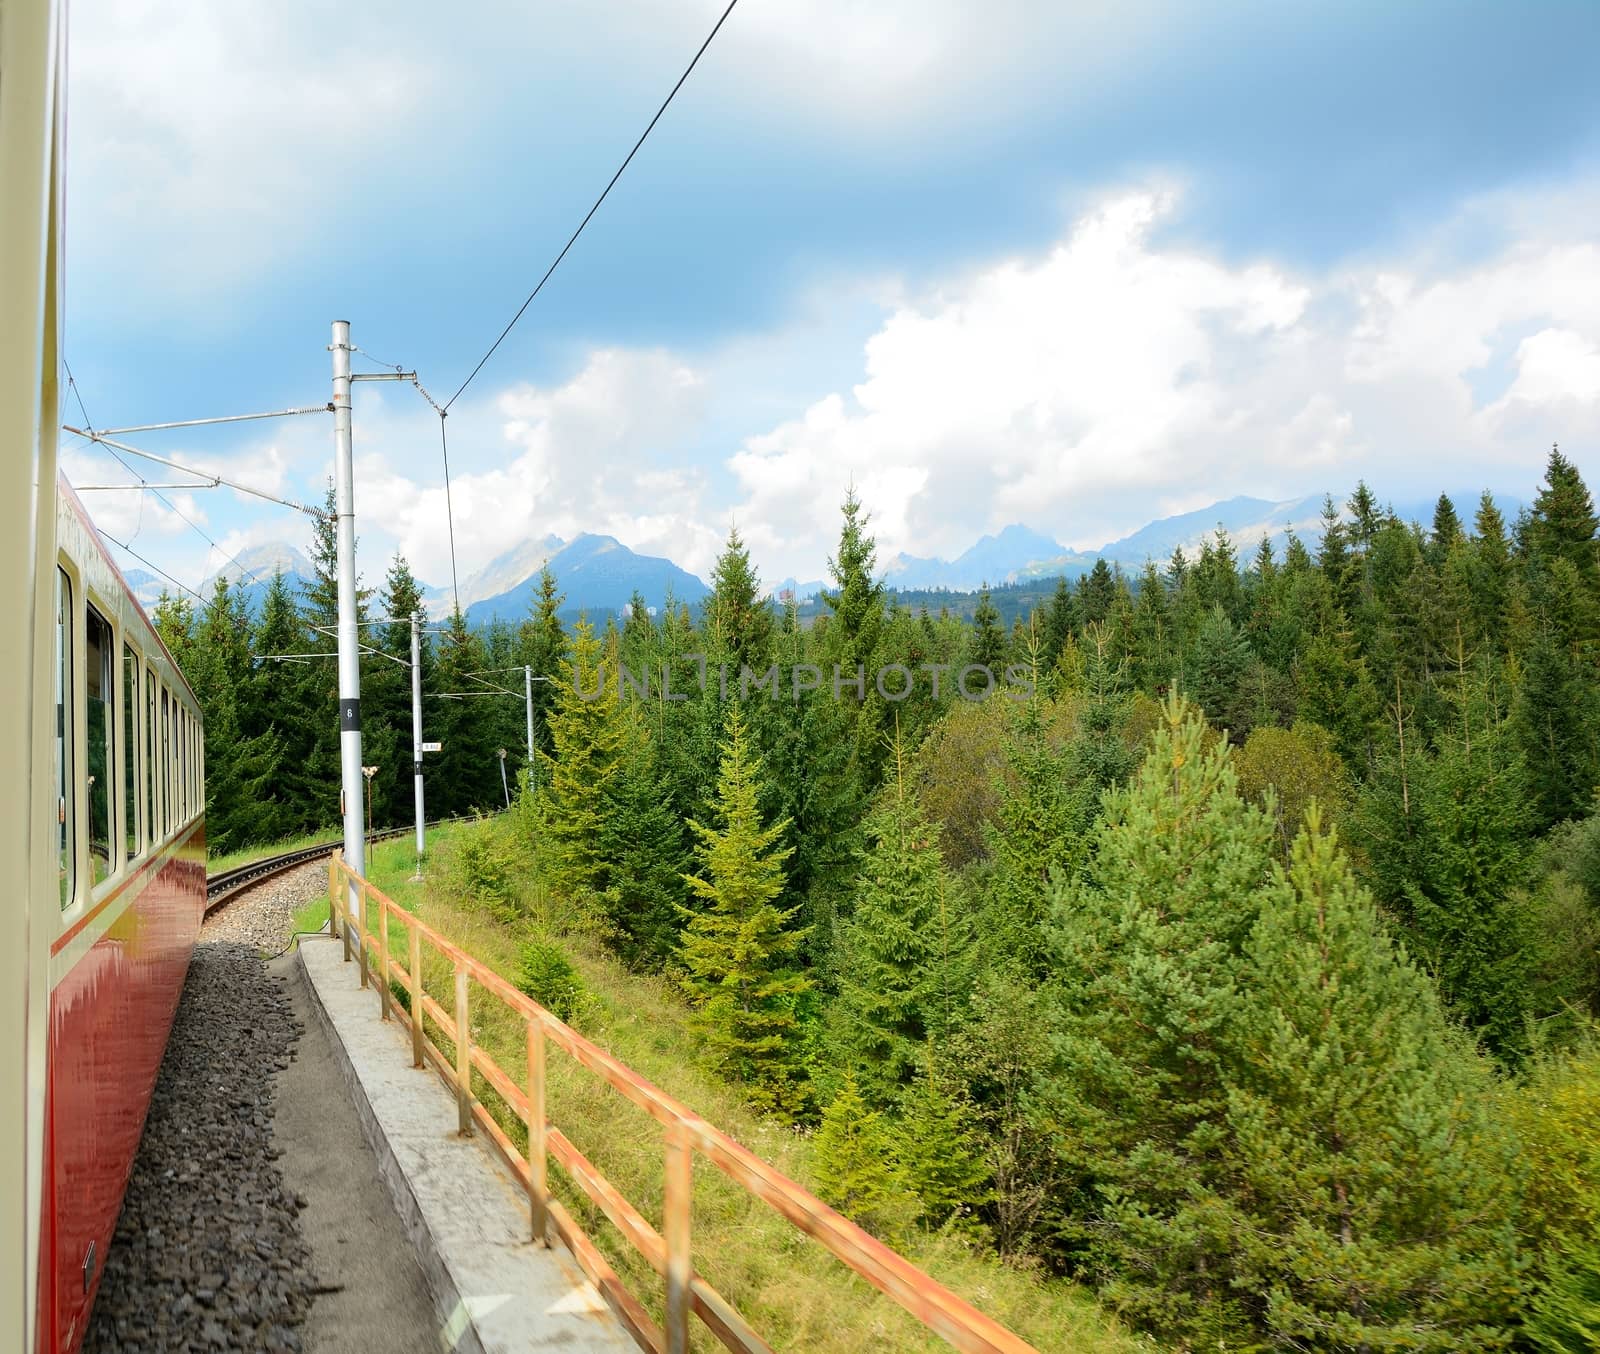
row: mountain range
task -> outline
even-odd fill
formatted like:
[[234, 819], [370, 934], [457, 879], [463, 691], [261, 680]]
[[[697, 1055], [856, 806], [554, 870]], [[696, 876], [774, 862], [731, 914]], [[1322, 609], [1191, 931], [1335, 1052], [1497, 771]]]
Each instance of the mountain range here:
[[[970, 592], [980, 587], [1086, 573], [1100, 557], [1130, 573], [1142, 569], [1147, 559], [1163, 565], [1179, 547], [1193, 556], [1203, 539], [1222, 527], [1245, 564], [1263, 537], [1271, 538], [1280, 557], [1291, 530], [1314, 549], [1320, 538], [1322, 495], [1275, 501], [1239, 495], [1201, 509], [1156, 520], [1096, 550], [1075, 550], [1026, 525], [1012, 524], [982, 538], [952, 560], [899, 554], [887, 561], [882, 574], [889, 589]], [[669, 592], [676, 602], [697, 606], [710, 592], [704, 581], [666, 558], [635, 553], [611, 536], [584, 533], [567, 542], [554, 534], [520, 543], [460, 580], [460, 599], [470, 625], [479, 626], [498, 618], [515, 623], [530, 613], [541, 568], [548, 563], [564, 596], [563, 617], [572, 618], [582, 611], [595, 620], [622, 613], [636, 591], [658, 610]], [[273, 542], [249, 548], [221, 572], [243, 585], [247, 606], [255, 613], [275, 571], [281, 570], [296, 587], [312, 578], [313, 568], [302, 552], [285, 543]], [[137, 596], [148, 608], [163, 591], [164, 579], [135, 568], [126, 575]], [[454, 602], [449, 586], [424, 587], [424, 598], [431, 616], [447, 616]], [[772, 586], [773, 595], [792, 593], [801, 603], [817, 596], [824, 584], [786, 579]], [[1433, 502], [1393, 504], [1393, 509], [1403, 520], [1431, 521]], [[1508, 520], [1525, 504], [1513, 496], [1496, 499]], [[1463, 517], [1470, 517], [1477, 494], [1453, 496]], [[200, 589], [208, 595], [216, 573]]]

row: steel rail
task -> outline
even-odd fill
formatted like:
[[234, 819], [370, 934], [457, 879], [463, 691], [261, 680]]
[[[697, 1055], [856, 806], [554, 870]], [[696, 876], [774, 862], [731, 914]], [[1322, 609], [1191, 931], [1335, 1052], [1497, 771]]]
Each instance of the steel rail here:
[[[208, 876], [205, 916], [209, 917], [224, 906], [240, 893], [262, 882], [303, 864], [324, 860], [343, 845], [340, 839], [333, 840], [265, 857]], [[414, 827], [409, 826], [380, 830], [367, 835], [371, 842], [390, 840], [414, 833]], [[445, 822], [461, 821], [460, 817], [431, 821], [427, 826], [436, 827]]]

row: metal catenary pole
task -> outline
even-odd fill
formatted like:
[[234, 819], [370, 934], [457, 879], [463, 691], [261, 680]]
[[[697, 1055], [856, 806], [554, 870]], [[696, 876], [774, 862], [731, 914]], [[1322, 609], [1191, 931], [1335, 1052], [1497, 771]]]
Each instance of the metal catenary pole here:
[[531, 665], [524, 665], [525, 683], [527, 762], [530, 789], [532, 787], [535, 769], [534, 715], [533, 698], [533, 677]]
[[420, 616], [414, 612], [410, 620], [412, 717], [416, 835], [417, 877], [421, 878], [422, 862], [425, 851], [425, 829], [422, 730], [422, 705], [420, 655], [420, 641], [421, 623]]
[[[337, 643], [344, 861], [357, 876], [365, 875], [365, 845], [362, 818], [363, 797], [362, 746], [356, 583], [351, 405], [351, 351], [348, 321], [335, 321], [332, 325], [332, 401], [334, 416], [338, 608]], [[365, 919], [361, 914], [361, 891], [351, 885], [349, 906], [358, 920], [357, 935], [363, 934]]]

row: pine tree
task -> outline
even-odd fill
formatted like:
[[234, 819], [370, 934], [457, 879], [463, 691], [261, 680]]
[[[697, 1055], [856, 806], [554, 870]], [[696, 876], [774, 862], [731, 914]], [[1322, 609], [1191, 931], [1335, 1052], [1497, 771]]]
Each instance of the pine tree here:
[[858, 1072], [865, 1096], [875, 1105], [886, 1108], [914, 1076], [926, 1042], [947, 1036], [965, 1000], [970, 930], [949, 897], [936, 826], [926, 820], [909, 783], [907, 748], [898, 737], [891, 751], [892, 778], [865, 829], [872, 848], [863, 862], [845, 935], [837, 1004], [842, 1043]]
[[1504, 521], [1489, 491], [1484, 490], [1474, 521], [1474, 534], [1468, 557], [1468, 595], [1474, 623], [1471, 636], [1474, 643], [1487, 643], [1497, 652], [1504, 652], [1506, 645], [1506, 612], [1511, 571], [1509, 542], [1506, 537]]
[[[566, 598], [558, 591], [555, 577], [547, 564], [541, 568], [530, 614], [519, 629], [517, 649], [519, 662], [532, 668], [534, 677], [543, 679], [534, 682], [535, 743], [537, 748], [547, 751], [551, 748], [549, 724], [561, 673], [562, 660], [568, 649], [568, 641], [559, 615]], [[540, 764], [536, 762], [536, 774]]]
[[840, 1090], [824, 1111], [815, 1139], [814, 1154], [818, 1196], [866, 1230], [889, 1242], [898, 1240], [909, 1214], [915, 1210], [896, 1165], [891, 1132], [879, 1111], [869, 1108], [852, 1078], [847, 1076]]
[[597, 892], [607, 887], [604, 833], [609, 791], [617, 774], [622, 742], [615, 678], [601, 667], [601, 646], [587, 620], [580, 620], [575, 630], [570, 654], [563, 659], [549, 726], [553, 752], [541, 755], [541, 796], [545, 806], [544, 823], [551, 879], [573, 891]]
[[1189, 693], [1218, 728], [1230, 730], [1237, 742], [1248, 734], [1250, 724], [1248, 696], [1245, 684], [1255, 658], [1248, 641], [1234, 626], [1221, 604], [1216, 604], [1201, 628], [1184, 664], [1185, 685]]
[[1109, 617], [1114, 599], [1115, 585], [1111, 569], [1104, 558], [1097, 558], [1091, 570], [1079, 578], [1077, 602], [1079, 615], [1085, 625], [1105, 621]]
[[1240, 979], [1241, 1003], [1226, 1062], [1228, 1165], [1217, 1188], [1232, 1241], [1230, 1281], [1262, 1305], [1258, 1321], [1278, 1348], [1397, 1348], [1444, 1351], [1504, 1345], [1518, 1294], [1519, 1265], [1510, 1227], [1509, 1148], [1490, 1119], [1486, 1076], [1452, 1044], [1430, 985], [1391, 944], [1365, 891], [1313, 810], [1296, 845], [1285, 885], [1257, 915]]
[[821, 598], [832, 614], [826, 633], [826, 648], [829, 656], [848, 672], [870, 661], [883, 619], [883, 586], [874, 576], [876, 565], [876, 544], [866, 529], [868, 520], [854, 487], [850, 487], [842, 507], [844, 519], [837, 551], [828, 564], [836, 591], [822, 591]]
[[957, 1216], [968, 1216], [990, 1201], [990, 1170], [983, 1157], [976, 1112], [968, 1098], [945, 1071], [930, 1046], [915, 1082], [904, 1092], [899, 1103], [899, 1116], [893, 1127], [893, 1158], [909, 1189], [920, 1200], [922, 1216], [930, 1226], [941, 1227]]
[[1202, 723], [1171, 703], [1142, 768], [1126, 790], [1112, 793], [1087, 879], [1060, 897], [1055, 1042], [1061, 1063], [1051, 1088], [1066, 1163], [1088, 1183], [1087, 1213], [1062, 1220], [1120, 1309], [1170, 1338], [1197, 1346], [1267, 1339], [1274, 1347], [1459, 1349], [1503, 1345], [1518, 1286], [1508, 1155], [1487, 1114], [1483, 1071], [1452, 1043], [1429, 984], [1388, 944], [1371, 903], [1313, 813], [1287, 874], [1271, 863], [1271, 823], [1239, 798], [1226, 748], [1205, 749]]
[[737, 529], [733, 527], [712, 572], [712, 591], [705, 604], [705, 627], [712, 663], [726, 663], [735, 680], [742, 666], [763, 672], [769, 660], [774, 631], [772, 610], [761, 590], [759, 578]]
[[764, 786], [761, 759], [751, 744], [738, 703], [729, 706], [714, 808], [715, 826], [690, 821], [702, 873], [684, 876], [699, 905], [686, 909], [680, 954], [686, 971], [685, 986], [695, 1007], [693, 1023], [720, 1074], [742, 1084], [756, 1108], [793, 1114], [804, 1107], [806, 1091], [800, 1057], [799, 998], [813, 986], [810, 979], [790, 968], [790, 960], [803, 937], [790, 926], [795, 910], [782, 911], [774, 904], [784, 890], [783, 864], [793, 849], [778, 845], [790, 825], [785, 820], [764, 827], [759, 805]]
[[1437, 500], [1432, 521], [1429, 543], [1429, 560], [1438, 568], [1450, 552], [1464, 537], [1460, 520], [1453, 503], [1447, 494], [1441, 494]]
[[686, 897], [682, 875], [690, 863], [681, 820], [673, 811], [658, 774], [655, 743], [640, 711], [627, 709], [623, 715], [626, 733], [617, 774], [609, 787], [600, 851], [606, 865], [605, 909], [615, 932], [613, 944], [624, 960], [638, 967], [659, 971], [677, 947], [681, 909]]
[[1530, 810], [1525, 768], [1513, 750], [1507, 730], [1487, 704], [1481, 683], [1470, 674], [1451, 699], [1455, 727], [1442, 731], [1434, 750], [1413, 744], [1402, 761], [1398, 746], [1385, 755], [1363, 795], [1359, 819], [1376, 893], [1405, 924], [1409, 948], [1433, 972], [1450, 1011], [1505, 1062], [1515, 1064], [1527, 1050], [1527, 1018], [1534, 947], [1519, 894], [1529, 875]]
[[998, 684], [1004, 664], [1006, 648], [1005, 635], [1001, 629], [999, 612], [993, 605], [989, 589], [986, 583], [981, 586], [974, 615], [969, 652], [971, 663], [988, 668]]
[[1053, 1040], [1060, 1065], [1050, 1090], [1067, 1168], [1093, 1184], [1094, 1215], [1062, 1218], [1063, 1230], [1097, 1272], [1114, 1281], [1117, 1300], [1147, 1323], [1199, 1339], [1234, 1334], [1246, 1323], [1227, 1284], [1232, 1240], [1204, 1204], [1219, 1181], [1219, 1130], [1227, 1105], [1220, 1049], [1237, 1009], [1236, 969], [1259, 908], [1271, 906], [1272, 821], [1239, 797], [1226, 744], [1206, 745], [1204, 722], [1173, 696], [1141, 768], [1126, 788], [1110, 790], [1088, 870], [1057, 888]]
[[1547, 567], [1557, 559], [1565, 559], [1575, 567], [1583, 584], [1591, 589], [1600, 583], [1600, 556], [1596, 541], [1597, 519], [1592, 498], [1577, 468], [1554, 447], [1547, 462], [1545, 481], [1535, 499], [1528, 535], [1528, 543], [1536, 564]]
[[1062, 650], [1075, 633], [1077, 626], [1076, 605], [1071, 591], [1064, 576], [1058, 578], [1046, 616], [1043, 632], [1041, 666], [1048, 670], [1054, 666]]

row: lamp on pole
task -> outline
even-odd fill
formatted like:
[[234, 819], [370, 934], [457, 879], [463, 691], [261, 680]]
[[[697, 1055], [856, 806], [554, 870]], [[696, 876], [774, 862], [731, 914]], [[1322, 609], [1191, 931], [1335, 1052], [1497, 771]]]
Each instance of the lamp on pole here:
[[361, 766], [361, 772], [365, 780], [366, 816], [366, 831], [369, 839], [372, 832], [372, 804], [371, 783], [380, 768], [376, 766], [365, 766]]

